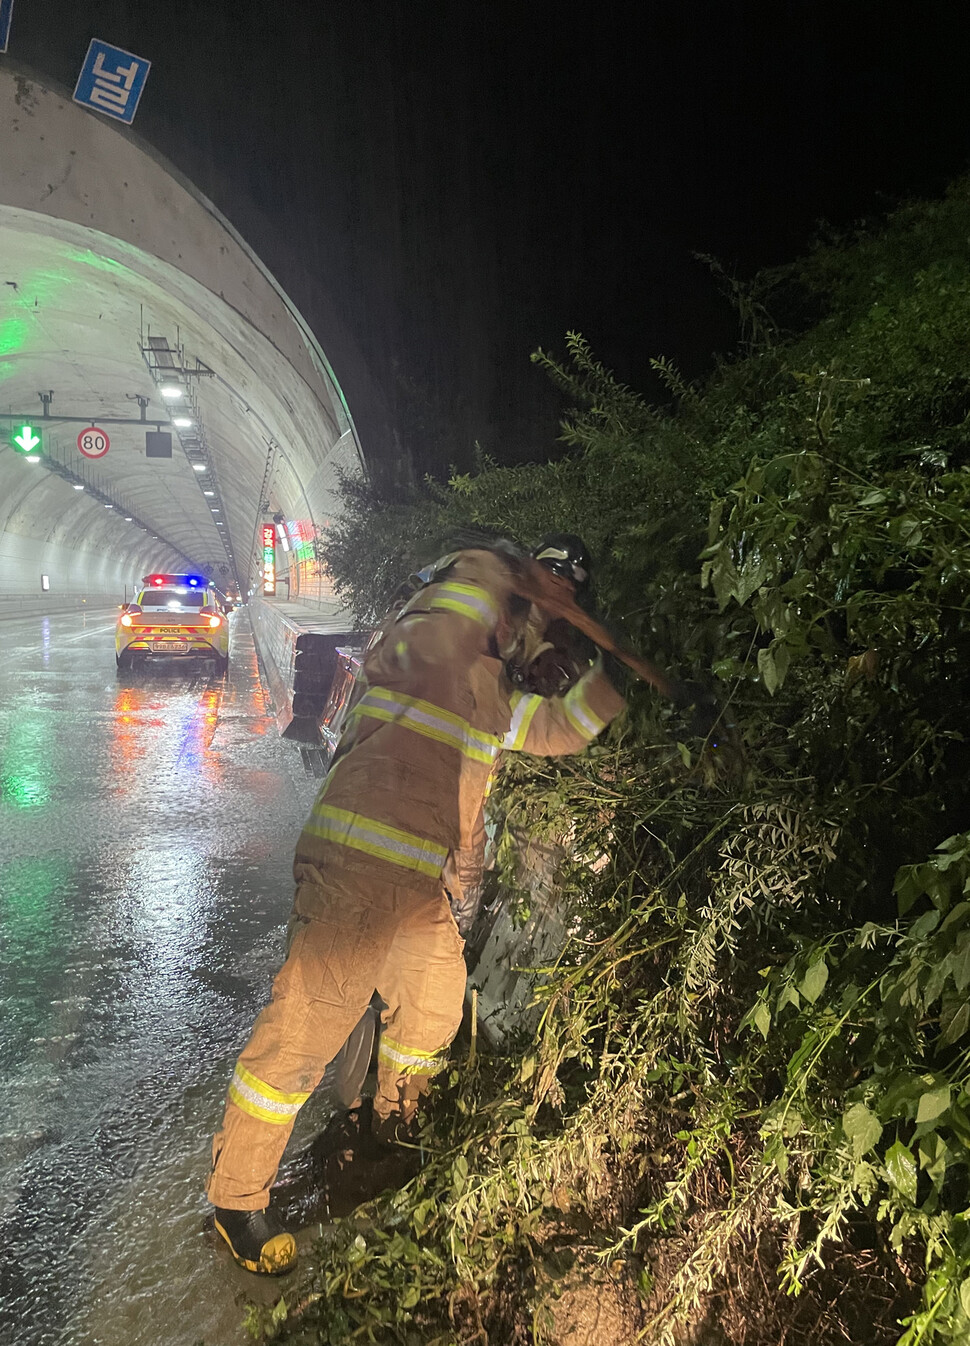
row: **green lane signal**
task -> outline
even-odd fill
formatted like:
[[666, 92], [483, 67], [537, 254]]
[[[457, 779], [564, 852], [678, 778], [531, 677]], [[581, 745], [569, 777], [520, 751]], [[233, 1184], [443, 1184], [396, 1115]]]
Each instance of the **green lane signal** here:
[[35, 431], [31, 425], [28, 423], [18, 427], [18, 431], [12, 438], [12, 443], [15, 450], [25, 454], [36, 453], [42, 444], [41, 434]]

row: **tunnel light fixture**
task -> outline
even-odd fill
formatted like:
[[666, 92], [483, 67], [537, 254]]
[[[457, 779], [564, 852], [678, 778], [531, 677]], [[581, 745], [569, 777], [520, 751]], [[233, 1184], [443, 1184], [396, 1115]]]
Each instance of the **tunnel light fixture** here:
[[183, 416], [174, 416], [172, 423], [176, 428], [185, 429], [191, 428], [193, 426], [193, 422], [191, 418]]
[[104, 507], [107, 509], [112, 509], [113, 505], [109, 503], [105, 503]]
[[85, 488], [83, 484], [74, 483], [73, 489], [77, 491], [84, 491]]
[[125, 516], [125, 520], [126, 522], [130, 522], [132, 521], [132, 517], [130, 516]]
[[215, 495], [215, 492], [212, 490], [203, 490], [203, 494], [208, 497], [211, 497]]
[[183, 390], [180, 385], [172, 383], [161, 384], [159, 390], [161, 397], [167, 401], [177, 401], [181, 399], [183, 395]]
[[224, 523], [220, 521], [216, 521], [216, 526], [220, 527], [224, 527]]
[[193, 463], [192, 466], [195, 471], [201, 473], [207, 471], [207, 466], [203, 463]]
[[37, 463], [41, 461], [39, 455], [27, 455], [25, 461], [32, 463]]

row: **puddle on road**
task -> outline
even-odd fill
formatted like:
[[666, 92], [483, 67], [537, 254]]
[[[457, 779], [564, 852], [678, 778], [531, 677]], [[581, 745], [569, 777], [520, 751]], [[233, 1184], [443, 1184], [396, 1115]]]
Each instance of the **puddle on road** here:
[[[219, 1120], [231, 1067], [280, 963], [291, 894], [291, 851], [315, 790], [295, 753], [267, 729], [267, 712], [248, 633], [240, 621], [229, 680], [151, 670], [136, 680], [115, 678], [112, 635], [71, 644], [81, 622], [51, 618], [47, 641], [5, 652], [6, 679], [0, 691], [0, 820], [4, 841], [0, 869], [0, 1339], [7, 1346], [231, 1346], [247, 1342], [241, 1322], [247, 1298], [274, 1303], [287, 1282], [266, 1282], [241, 1271], [204, 1223], [209, 1209], [202, 1194], [212, 1133]], [[297, 1147], [325, 1123], [332, 1106], [318, 1094], [298, 1118]]]
[[[221, 1079], [205, 1087], [214, 1102], [201, 1121], [197, 1112], [182, 1125], [180, 1153], [156, 1154], [142, 1162], [138, 1172], [113, 1201], [109, 1200], [89, 1228], [90, 1250], [80, 1269], [82, 1294], [69, 1325], [57, 1340], [57, 1346], [197, 1346], [201, 1338], [207, 1346], [244, 1346], [251, 1341], [242, 1326], [248, 1301], [272, 1306], [299, 1277], [257, 1278], [237, 1267], [208, 1219], [209, 1207], [199, 1192], [200, 1154], [207, 1153], [211, 1135], [220, 1118], [225, 1081]], [[332, 1105], [320, 1094], [306, 1107], [293, 1143], [295, 1149], [324, 1124]], [[311, 1228], [300, 1239], [301, 1245], [310, 1244], [318, 1231]], [[288, 1161], [287, 1170], [300, 1167], [299, 1157]]]
[[[48, 993], [32, 998], [11, 995], [9, 968], [2, 980], [4, 1005], [18, 1008], [15, 1057], [2, 1072], [5, 1104], [0, 1153], [0, 1341], [23, 1346], [194, 1346], [203, 1336], [207, 1346], [232, 1346], [245, 1340], [241, 1324], [246, 1297], [274, 1303], [280, 1289], [241, 1272], [215, 1237], [202, 1232], [209, 1209], [202, 1192], [212, 1134], [218, 1123], [233, 1059], [265, 997], [282, 954], [283, 930], [266, 901], [267, 866], [219, 865], [221, 906], [207, 912], [176, 904], [160, 883], [127, 913], [125, 942], [114, 943], [119, 922], [82, 921], [65, 929], [67, 950], [53, 946], [28, 975], [41, 980]], [[325, 1123], [331, 1105], [319, 1094], [301, 1115], [297, 1144]], [[81, 893], [68, 894], [84, 917], [98, 911], [103, 894], [85, 911]], [[13, 1019], [0, 1026], [0, 1041], [14, 1029]], [[77, 943], [77, 924], [82, 925], [85, 943]], [[208, 885], [195, 874], [195, 892]], [[227, 899], [242, 898], [242, 913]]]

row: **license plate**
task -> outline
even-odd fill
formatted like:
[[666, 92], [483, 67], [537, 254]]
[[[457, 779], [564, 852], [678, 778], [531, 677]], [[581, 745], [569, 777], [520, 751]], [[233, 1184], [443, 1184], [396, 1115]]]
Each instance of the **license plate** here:
[[152, 652], [160, 654], [170, 653], [171, 654], [186, 653], [189, 648], [188, 642], [184, 641], [169, 641], [161, 642], [155, 641], [152, 646]]

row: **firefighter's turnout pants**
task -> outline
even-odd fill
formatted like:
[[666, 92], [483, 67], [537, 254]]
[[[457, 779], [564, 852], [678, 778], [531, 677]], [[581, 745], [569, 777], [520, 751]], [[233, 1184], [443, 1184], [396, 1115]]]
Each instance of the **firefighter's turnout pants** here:
[[214, 1206], [242, 1210], [264, 1209], [297, 1114], [367, 1007], [375, 987], [387, 1004], [380, 1047], [375, 1122], [377, 1130], [410, 1118], [460, 1024], [465, 983], [463, 947], [443, 888], [436, 894], [425, 885], [395, 885], [355, 868], [329, 865], [321, 883], [302, 883], [297, 890], [295, 931], [286, 960], [273, 985], [271, 1001], [258, 1018], [232, 1077], [223, 1124], [213, 1143], [213, 1167], [206, 1193]]

